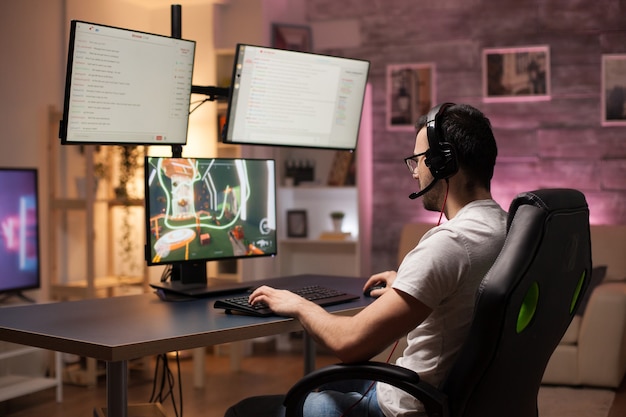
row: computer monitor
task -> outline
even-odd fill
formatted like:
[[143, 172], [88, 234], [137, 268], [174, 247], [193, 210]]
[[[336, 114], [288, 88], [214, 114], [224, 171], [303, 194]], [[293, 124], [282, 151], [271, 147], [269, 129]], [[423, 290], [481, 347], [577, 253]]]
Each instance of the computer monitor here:
[[147, 239], [146, 258], [148, 265], [171, 265], [181, 271], [172, 275], [173, 280], [179, 279], [184, 283], [206, 283], [206, 262], [226, 259], [247, 258], [277, 255], [275, 161], [270, 159], [147, 157], [145, 163], [145, 210]]
[[39, 234], [38, 174], [36, 169], [26, 168], [0, 168], [0, 227], [1, 235], [0, 262], [2, 269], [0, 276], [0, 298], [4, 299], [14, 295], [27, 299], [21, 292], [30, 289], [36, 289], [40, 287], [40, 257]]
[[346, 150], [355, 150], [357, 141], [369, 68], [369, 61], [241, 44], [237, 44], [234, 62], [226, 125], [222, 134], [223, 143], [286, 146]]
[[144, 144], [181, 145], [186, 143], [195, 49], [195, 42], [131, 30], [74, 20], [71, 24], [65, 88], [64, 108], [59, 135], [63, 144], [79, 143], [88, 144]]

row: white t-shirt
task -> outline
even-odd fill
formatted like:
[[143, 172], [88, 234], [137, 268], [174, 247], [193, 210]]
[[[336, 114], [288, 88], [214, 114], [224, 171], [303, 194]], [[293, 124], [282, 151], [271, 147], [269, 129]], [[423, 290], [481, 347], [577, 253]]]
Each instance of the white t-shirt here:
[[[407, 347], [396, 364], [416, 371], [424, 381], [436, 387], [441, 383], [451, 366], [468, 332], [471, 322], [478, 286], [492, 265], [503, 246], [506, 234], [507, 213], [494, 201], [490, 199], [474, 201], [462, 208], [453, 219], [428, 231], [413, 250], [407, 254], [400, 266], [392, 287], [414, 297], [432, 309], [432, 313], [416, 328], [407, 334]], [[377, 393], [379, 405], [386, 416], [419, 416], [423, 411], [422, 404], [403, 391], [383, 383], [377, 383]]]

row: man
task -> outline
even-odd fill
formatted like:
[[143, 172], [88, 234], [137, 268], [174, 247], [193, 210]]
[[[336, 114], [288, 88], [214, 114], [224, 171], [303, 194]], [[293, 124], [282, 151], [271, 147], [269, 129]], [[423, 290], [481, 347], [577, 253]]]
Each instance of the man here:
[[[426, 119], [420, 119], [413, 155], [404, 159], [414, 179], [418, 181], [421, 190], [410, 197], [423, 196], [423, 205], [428, 210], [439, 211], [449, 220], [426, 233], [420, 242], [404, 259], [397, 272], [389, 271], [373, 275], [367, 281], [364, 289], [383, 282], [386, 286], [371, 293], [377, 300], [353, 317], [336, 316], [290, 292], [263, 286], [254, 291], [249, 298], [251, 303], [266, 303], [277, 314], [296, 318], [316, 341], [330, 350], [345, 363], [368, 360], [406, 334], [408, 345], [396, 364], [415, 370], [426, 381], [436, 386], [443, 380], [464, 340], [469, 329], [477, 288], [503, 246], [506, 232], [506, 213], [492, 198], [489, 188], [498, 151], [489, 120], [478, 110], [470, 106], [446, 103], [431, 110]], [[423, 410], [422, 405], [403, 392], [383, 383], [373, 384], [356, 381], [352, 384], [333, 386], [309, 395], [305, 404], [305, 417], [340, 416], [350, 409], [350, 415], [383, 417], [417, 415]], [[244, 400], [227, 411], [226, 417], [263, 416], [280, 416], [284, 414], [281, 395]]]

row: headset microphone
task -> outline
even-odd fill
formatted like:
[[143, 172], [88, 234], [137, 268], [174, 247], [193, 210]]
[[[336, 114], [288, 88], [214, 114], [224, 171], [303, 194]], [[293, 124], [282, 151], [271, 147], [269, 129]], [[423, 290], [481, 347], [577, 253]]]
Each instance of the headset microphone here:
[[438, 180], [436, 177], [428, 186], [418, 192], [414, 192], [409, 195], [409, 198], [413, 200], [421, 196], [429, 191], [435, 184]]

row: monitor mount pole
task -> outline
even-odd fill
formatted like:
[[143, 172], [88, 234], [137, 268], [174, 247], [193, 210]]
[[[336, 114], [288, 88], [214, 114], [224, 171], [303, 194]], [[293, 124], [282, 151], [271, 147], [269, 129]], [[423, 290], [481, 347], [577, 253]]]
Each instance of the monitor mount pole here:
[[[201, 94], [207, 96], [207, 101], [214, 101], [220, 98], [228, 98], [230, 93], [229, 88], [209, 86], [198, 86], [192, 85], [191, 90], [191, 94]], [[182, 6], [179, 4], [173, 4], [171, 7], [171, 38], [182, 39]], [[172, 145], [172, 156], [179, 158], [182, 156], [182, 145]]]
[[[171, 279], [175, 281], [180, 281], [185, 284], [207, 283], [207, 279], [206, 262], [194, 263], [186, 264], [176, 264], [172, 265], [172, 272]], [[214, 101], [220, 97], [229, 98], [229, 89], [225, 88], [198, 86], [191, 85], [191, 94], [203, 94], [207, 96], [207, 101]], [[182, 37], [182, 7], [178, 3], [171, 6], [171, 37], [181, 39]], [[182, 157], [182, 145], [172, 145], [172, 156], [176, 158]]]

